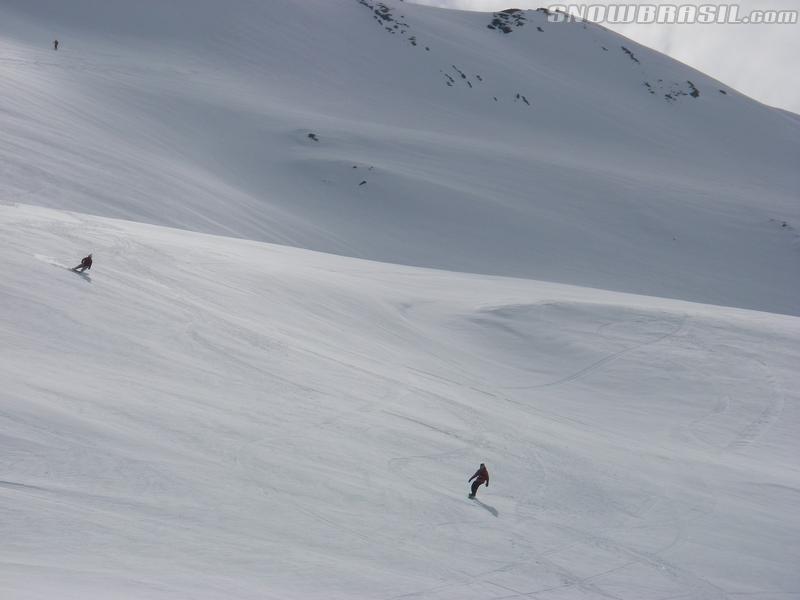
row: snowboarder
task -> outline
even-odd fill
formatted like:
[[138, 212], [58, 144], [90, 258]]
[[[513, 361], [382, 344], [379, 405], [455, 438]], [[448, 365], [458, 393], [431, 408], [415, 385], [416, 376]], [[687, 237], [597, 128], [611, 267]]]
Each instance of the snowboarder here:
[[73, 271], [81, 273], [88, 269], [91, 269], [92, 263], [92, 253], [82, 259], [80, 264], [72, 269]]
[[56, 38], [53, 42], [53, 46], [55, 51], [57, 51], [58, 50], [59, 42]]
[[487, 488], [489, 484], [489, 474], [487, 469], [484, 463], [481, 463], [479, 469], [469, 478], [468, 482], [474, 480], [471, 487], [471, 493], [468, 498], [475, 498], [477, 490], [480, 486], [480, 485], [485, 483]]

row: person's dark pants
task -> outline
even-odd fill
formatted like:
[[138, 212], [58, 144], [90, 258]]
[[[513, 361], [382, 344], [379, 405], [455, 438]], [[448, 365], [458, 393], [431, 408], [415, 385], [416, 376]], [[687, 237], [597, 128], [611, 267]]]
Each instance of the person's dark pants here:
[[472, 483], [471, 490], [471, 495], [475, 497], [478, 488], [486, 481], [478, 479], [477, 479]]
[[78, 272], [83, 272], [88, 268], [87, 266], [79, 265], [75, 267], [71, 270]]

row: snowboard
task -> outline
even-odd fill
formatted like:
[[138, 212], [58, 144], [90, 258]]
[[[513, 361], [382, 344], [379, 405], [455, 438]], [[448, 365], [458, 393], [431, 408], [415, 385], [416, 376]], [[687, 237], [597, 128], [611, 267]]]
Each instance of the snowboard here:
[[39, 260], [46, 263], [56, 267], [65, 269], [77, 274], [86, 276], [87, 277], [89, 276], [87, 272], [83, 272], [75, 270], [80, 266], [74, 267], [69, 267], [61, 263], [50, 257], [38, 254], [35, 254], [34, 257]]

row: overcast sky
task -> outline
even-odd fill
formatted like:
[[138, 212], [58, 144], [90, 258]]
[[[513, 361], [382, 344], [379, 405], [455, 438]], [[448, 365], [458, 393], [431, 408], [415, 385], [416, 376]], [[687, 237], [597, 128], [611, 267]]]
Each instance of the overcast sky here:
[[[800, 24], [790, 25], [674, 25], [640, 24], [616, 25], [605, 23], [603, 25], [647, 46], [669, 55], [764, 103], [800, 113]], [[468, 10], [495, 11], [510, 7], [527, 9], [559, 4], [577, 4], [582, 2], [535, 0], [408, 0], [419, 4]], [[752, 10], [800, 10], [800, 0], [740, 0], [739, 16], [745, 16]], [[588, 0], [585, 4], [624, 4], [627, 0]], [[678, 0], [678, 4], [718, 4], [709, 0]], [[664, 4], [663, 0], [643, 0], [640, 4]], [[723, 4], [732, 4], [737, 0], [726, 0]]]

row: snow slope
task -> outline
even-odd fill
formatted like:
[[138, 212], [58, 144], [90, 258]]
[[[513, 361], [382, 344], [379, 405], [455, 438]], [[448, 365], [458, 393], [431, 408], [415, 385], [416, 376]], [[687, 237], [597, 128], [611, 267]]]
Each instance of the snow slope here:
[[[537, 282], [395, 266], [284, 247], [25, 206], [0, 207], [0, 299], [0, 597], [12, 599], [313, 599], [361, 598], [734, 599], [783, 600], [800, 597], [799, 443], [800, 321], [794, 317]], [[467, 478], [483, 460], [493, 476], [474, 503], [466, 499]], [[85, 278], [60, 267], [89, 248], [101, 259]]]
[[[0, 6], [0, 445], [0, 599], [471, 599], [800, 599], [799, 434], [800, 344], [799, 117], [758, 104], [715, 80], [594, 25], [548, 23], [544, 12], [467, 13], [370, 0], [4, 0]], [[483, 460], [493, 476], [476, 501], [467, 501], [467, 478]], [[67, 269], [92, 250], [97, 267], [83, 276]]]
[[[0, 17], [0, 203], [20, 202], [270, 242], [396, 263], [537, 279], [800, 315], [799, 204], [800, 125], [794, 115], [766, 107], [681, 64], [595, 25], [549, 23], [542, 12], [484, 14], [433, 9], [396, 1], [350, 0], [170, 0], [3, 0]], [[49, 48], [54, 36], [62, 42], [58, 53]]]

